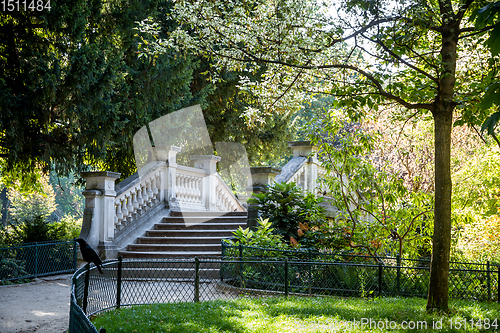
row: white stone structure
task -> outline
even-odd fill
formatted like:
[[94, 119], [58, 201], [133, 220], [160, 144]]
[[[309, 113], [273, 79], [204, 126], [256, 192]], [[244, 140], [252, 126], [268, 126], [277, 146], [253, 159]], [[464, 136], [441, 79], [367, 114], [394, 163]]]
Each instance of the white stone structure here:
[[83, 194], [86, 200], [81, 237], [86, 239], [91, 246], [98, 249], [103, 258], [113, 258], [119, 250], [133, 241], [165, 216], [169, 215], [170, 211], [199, 211], [214, 212], [245, 211], [244, 207], [216, 172], [216, 164], [221, 158], [213, 155], [191, 156], [194, 161], [194, 167], [178, 165], [176, 161], [176, 155], [181, 149], [173, 146], [156, 150], [156, 155], [167, 159], [163, 161], [153, 161], [141, 168], [140, 172], [124, 180], [115, 187], [115, 181], [121, 174], [113, 172], [88, 172], [81, 174], [86, 180], [86, 188]]

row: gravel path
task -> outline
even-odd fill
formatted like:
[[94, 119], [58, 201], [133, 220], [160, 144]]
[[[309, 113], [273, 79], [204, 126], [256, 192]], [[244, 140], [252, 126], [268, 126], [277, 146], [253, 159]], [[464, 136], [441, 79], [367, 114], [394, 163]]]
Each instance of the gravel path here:
[[67, 330], [69, 323], [69, 308], [71, 275], [60, 275], [36, 279], [31, 283], [15, 285], [0, 286], [0, 333], [61, 333]]

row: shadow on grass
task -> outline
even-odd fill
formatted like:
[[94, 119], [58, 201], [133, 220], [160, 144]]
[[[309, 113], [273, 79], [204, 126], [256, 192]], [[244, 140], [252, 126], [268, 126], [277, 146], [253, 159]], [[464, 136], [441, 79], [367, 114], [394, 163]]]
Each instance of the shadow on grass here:
[[[500, 317], [500, 305], [493, 303], [478, 303], [467, 301], [450, 301], [452, 310], [448, 315], [430, 314], [425, 311], [426, 300], [418, 298], [377, 298], [373, 299], [313, 298], [292, 298], [276, 298], [242, 299], [227, 301], [215, 301], [196, 303], [161, 304], [129, 307], [104, 313], [94, 318], [94, 325], [98, 328], [103, 327], [109, 332], [177, 332], [181, 333], [202, 332], [232, 332], [237, 333], [260, 332], [266, 333], [281, 332], [332, 332], [327, 326], [333, 327], [341, 323], [359, 322], [363, 318], [378, 321], [401, 323], [405, 321], [426, 321], [428, 329], [417, 331], [442, 332], [481, 332], [480, 328], [469, 330], [458, 330], [448, 326], [438, 330], [431, 329], [434, 321], [443, 320], [447, 323], [491, 318], [492, 319]], [[362, 329], [358, 327], [345, 331], [372, 331], [369, 329]], [[379, 331], [401, 332], [409, 330], [376, 330]]]

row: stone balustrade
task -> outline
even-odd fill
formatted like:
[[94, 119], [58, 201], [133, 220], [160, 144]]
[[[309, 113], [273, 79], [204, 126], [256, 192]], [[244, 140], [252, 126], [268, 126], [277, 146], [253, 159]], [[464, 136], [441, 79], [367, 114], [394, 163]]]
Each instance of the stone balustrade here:
[[178, 165], [176, 161], [176, 155], [181, 149], [173, 146], [155, 152], [154, 156], [166, 158], [166, 160], [152, 160], [137, 173], [121, 182], [115, 186], [115, 181], [120, 177], [120, 173], [108, 172], [90, 172], [82, 173], [82, 177], [86, 179], [86, 188], [83, 194], [86, 200], [81, 237], [86, 239], [91, 246], [98, 249], [103, 259], [115, 257], [119, 249], [125, 246], [146, 230], [160, 218], [168, 215], [170, 211], [245, 211], [244, 206], [233, 194], [216, 171], [216, 163], [222, 158], [212, 155], [190, 156], [194, 163], [194, 167]]

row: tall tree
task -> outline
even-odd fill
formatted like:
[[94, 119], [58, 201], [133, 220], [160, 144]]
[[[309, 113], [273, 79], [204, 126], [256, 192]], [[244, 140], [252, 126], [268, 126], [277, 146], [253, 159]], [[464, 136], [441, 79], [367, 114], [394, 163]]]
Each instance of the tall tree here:
[[157, 117], [187, 105], [196, 103], [190, 89], [193, 69], [196, 65], [192, 58], [179, 56], [171, 51], [155, 57], [138, 57], [139, 49], [143, 47], [136, 21], [161, 14], [163, 31], [176, 28], [174, 22], [168, 18], [169, 6], [159, 6], [160, 0], [139, 1], [109, 0], [51, 0], [51, 10], [0, 12], [0, 124], [0, 169], [3, 178], [10, 174], [14, 178], [38, 174], [33, 170], [41, 168], [47, 171], [52, 168], [63, 174], [71, 170], [80, 171], [90, 168], [109, 168], [127, 175], [135, 171], [131, 139], [135, 131]]
[[184, 47], [211, 53], [219, 62], [218, 66], [229, 66], [250, 70], [266, 64], [265, 86], [273, 90], [264, 97], [286, 100], [305, 87], [333, 94], [338, 101], [337, 106], [347, 108], [353, 118], [361, 117], [365, 108], [377, 108], [379, 103], [388, 102], [400, 106], [400, 115], [407, 117], [432, 117], [434, 123], [435, 143], [435, 206], [432, 260], [427, 309], [448, 310], [448, 281], [451, 229], [451, 186], [450, 163], [451, 133], [454, 111], [461, 116], [478, 112], [475, 96], [481, 94], [481, 88], [499, 78], [486, 75], [491, 54], [477, 46], [484, 42], [486, 33], [496, 27], [498, 22], [478, 28], [468, 20], [472, 13], [489, 2], [482, 0], [411, 0], [385, 1], [344, 0], [337, 4], [329, 5], [325, 2], [294, 0], [265, 0], [233, 2], [216, 1], [175, 0], [177, 19], [197, 29], [198, 37], [179, 28], [170, 38]]

